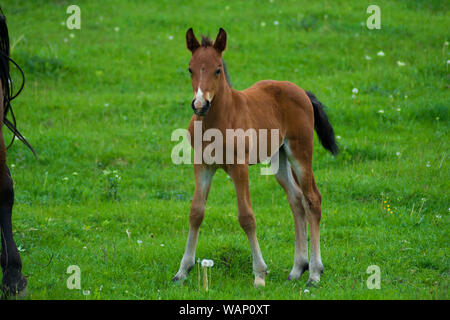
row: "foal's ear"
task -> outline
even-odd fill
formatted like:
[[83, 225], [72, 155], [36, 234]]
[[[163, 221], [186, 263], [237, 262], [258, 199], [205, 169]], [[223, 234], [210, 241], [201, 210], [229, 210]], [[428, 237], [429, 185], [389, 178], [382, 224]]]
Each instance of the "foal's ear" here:
[[193, 53], [196, 49], [200, 47], [200, 45], [198, 41], [195, 36], [192, 28], [189, 28], [186, 33], [186, 44], [188, 49]]
[[219, 31], [219, 32], [214, 43], [214, 48], [220, 53], [221, 53], [225, 50], [226, 46], [227, 37], [226, 33], [224, 29], [220, 28]]

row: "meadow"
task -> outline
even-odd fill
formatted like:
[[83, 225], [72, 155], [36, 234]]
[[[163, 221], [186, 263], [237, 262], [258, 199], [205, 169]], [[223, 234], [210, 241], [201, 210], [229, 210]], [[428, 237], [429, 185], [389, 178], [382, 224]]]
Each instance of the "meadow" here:
[[[449, 299], [449, 186], [449, 43], [450, 17], [448, 1], [377, 1], [381, 11], [381, 30], [369, 30], [366, 26], [368, 1], [176, 1], [76, 1], [81, 10], [81, 30], [68, 30], [66, 8], [73, 2], [62, 0], [2, 1], [10, 32], [13, 57], [26, 73], [26, 87], [13, 105], [20, 130], [37, 151], [38, 161], [19, 140], [8, 151], [8, 161], [15, 184], [14, 233], [29, 283], [27, 299]], [[186, 128], [192, 115], [192, 91], [188, 69], [190, 53], [185, 46], [185, 31], [192, 26], [197, 35], [208, 34], [214, 38], [220, 26], [228, 32], [228, 47], [224, 54], [233, 87], [241, 91], [260, 79], [288, 80], [313, 93], [325, 104], [342, 152], [334, 158], [315, 140], [313, 169], [322, 198], [321, 248], [324, 271], [319, 285], [306, 290], [307, 273], [298, 281], [287, 281], [294, 254], [294, 224], [285, 194], [273, 177], [259, 175], [260, 165], [250, 169], [251, 200], [256, 217], [259, 242], [269, 270], [265, 289], [254, 289], [249, 245], [237, 219], [236, 197], [232, 183], [222, 171], [215, 175], [197, 247], [197, 258], [214, 260], [208, 292], [199, 286], [197, 265], [182, 286], [169, 282], [178, 269], [187, 238], [189, 209], [194, 187], [193, 166], [172, 164], [171, 151], [176, 144], [170, 140], [173, 129]], [[81, 290], [67, 289], [68, 266], [77, 264], [81, 271]], [[381, 289], [367, 288], [367, 268], [372, 265], [380, 266]], [[14, 80], [20, 81], [18, 72], [13, 72]]]

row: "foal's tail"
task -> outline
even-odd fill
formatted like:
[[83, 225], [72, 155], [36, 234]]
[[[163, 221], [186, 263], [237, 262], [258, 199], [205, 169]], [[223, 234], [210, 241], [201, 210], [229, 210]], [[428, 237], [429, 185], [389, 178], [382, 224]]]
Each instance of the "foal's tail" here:
[[329, 151], [334, 155], [338, 154], [339, 150], [335, 138], [334, 130], [330, 123], [327, 115], [325, 112], [325, 106], [317, 99], [313, 93], [305, 91], [311, 102], [313, 106], [314, 112], [314, 126], [320, 141], [324, 148]]

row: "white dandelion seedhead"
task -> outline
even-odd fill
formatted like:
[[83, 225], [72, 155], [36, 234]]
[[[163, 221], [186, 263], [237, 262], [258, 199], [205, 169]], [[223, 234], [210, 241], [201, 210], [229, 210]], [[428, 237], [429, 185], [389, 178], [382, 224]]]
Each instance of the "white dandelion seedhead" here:
[[204, 267], [213, 267], [214, 263], [214, 261], [212, 260], [207, 259], [203, 259], [201, 262], [201, 266]]

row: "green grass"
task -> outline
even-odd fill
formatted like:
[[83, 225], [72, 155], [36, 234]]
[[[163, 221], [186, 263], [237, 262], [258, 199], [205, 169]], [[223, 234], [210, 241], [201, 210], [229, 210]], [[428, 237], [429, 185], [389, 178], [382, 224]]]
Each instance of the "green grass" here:
[[[37, 162], [23, 144], [17, 142], [7, 155], [15, 183], [16, 199], [13, 222], [16, 242], [21, 249], [24, 273], [29, 279], [29, 299], [449, 299], [449, 113], [448, 72], [450, 19], [448, 1], [380, 1], [382, 29], [372, 31], [361, 25], [367, 18], [366, 9], [371, 1], [323, 1], [227, 1], [219, 4], [208, 1], [79, 1], [83, 28], [71, 31], [61, 24], [68, 16], [65, 12], [71, 1], [23, 1], [7, 0], [2, 2], [14, 47], [11, 55], [23, 68], [27, 77], [26, 89], [14, 103], [20, 129], [40, 155]], [[249, 244], [237, 220], [236, 198], [232, 184], [224, 172], [216, 173], [199, 239], [197, 257], [213, 259], [212, 284], [208, 293], [198, 287], [196, 266], [182, 287], [169, 282], [178, 269], [187, 239], [189, 206], [195, 184], [191, 165], [174, 166], [169, 156], [175, 143], [170, 141], [172, 130], [186, 127], [193, 113], [190, 107], [191, 85], [187, 70], [190, 53], [185, 49], [184, 34], [191, 25], [197, 33], [215, 36], [220, 26], [228, 32], [228, 48], [224, 55], [234, 87], [241, 90], [262, 79], [289, 80], [312, 92], [329, 107], [328, 113], [339, 139], [341, 154], [334, 159], [315, 140], [314, 173], [324, 201], [321, 231], [322, 257], [325, 269], [319, 286], [303, 294], [308, 274], [293, 283], [286, 280], [293, 263], [294, 243], [293, 221], [286, 197], [274, 178], [259, 175], [259, 167], [250, 168], [252, 200], [262, 252], [269, 269], [265, 290], [254, 289]], [[67, 269], [71, 264], [81, 267], [81, 290], [66, 289]], [[368, 290], [366, 268], [377, 264], [381, 270], [381, 290]], [[394, 212], [390, 213], [383, 207], [385, 199]], [[352, 100], [352, 89], [356, 87], [360, 92]], [[104, 170], [117, 171], [106, 176]], [[89, 289], [89, 297], [81, 292]]]

